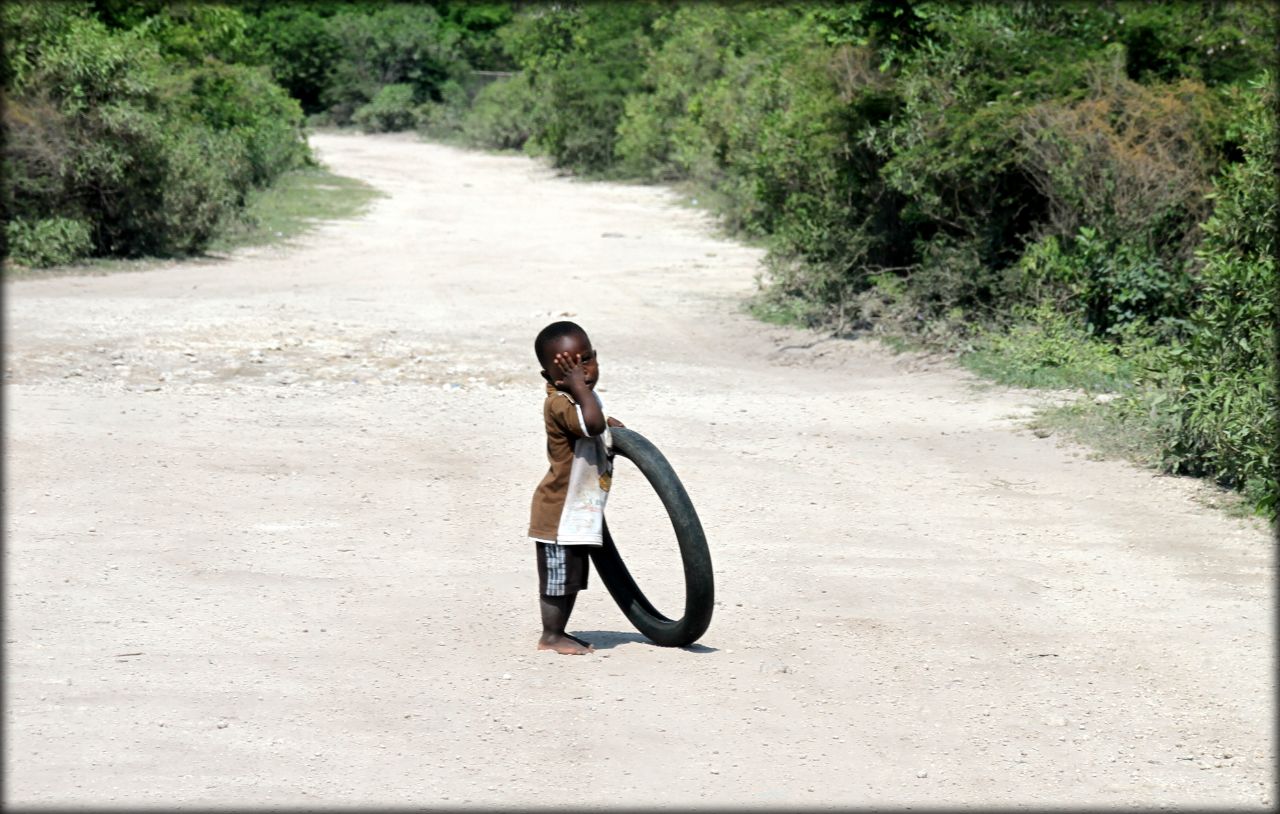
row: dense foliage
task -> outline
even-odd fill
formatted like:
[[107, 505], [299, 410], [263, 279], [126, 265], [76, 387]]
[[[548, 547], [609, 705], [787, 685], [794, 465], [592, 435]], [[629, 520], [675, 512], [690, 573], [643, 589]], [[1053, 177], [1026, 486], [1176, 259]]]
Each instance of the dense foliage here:
[[446, 123], [455, 128], [461, 127], [453, 114], [460, 113], [480, 86], [473, 70], [502, 70], [512, 64], [498, 42], [498, 30], [512, 19], [511, 4], [456, 1], [422, 3], [338, 2], [334, 0], [291, 2], [250, 2], [240, 6], [251, 15], [250, 37], [277, 78], [317, 122], [338, 125], [354, 124], [370, 132], [413, 129]]
[[250, 187], [264, 185], [308, 159], [300, 107], [260, 67], [234, 62], [246, 47], [244, 18], [235, 10], [213, 6], [164, 9], [128, 28], [112, 28], [88, 4], [6, 3], [2, 20], [6, 56], [4, 121], [6, 140], [4, 159], [7, 253], [14, 261], [35, 266], [69, 262], [87, 255], [175, 254], [200, 250], [237, 211]]
[[1274, 513], [1278, 497], [1275, 484], [1277, 416], [1280, 411], [1275, 374], [1276, 329], [1280, 319], [1276, 272], [1277, 238], [1280, 214], [1277, 191], [1277, 160], [1280, 150], [1276, 127], [1276, 93], [1267, 76], [1239, 98], [1238, 128], [1243, 141], [1243, 161], [1230, 165], [1215, 185], [1213, 214], [1202, 227], [1205, 236], [1197, 251], [1203, 264], [1198, 281], [1199, 292], [1186, 345], [1178, 349], [1166, 375], [1174, 380], [1168, 405], [1175, 418], [1171, 454], [1179, 471], [1208, 475], [1243, 490], [1258, 504]]

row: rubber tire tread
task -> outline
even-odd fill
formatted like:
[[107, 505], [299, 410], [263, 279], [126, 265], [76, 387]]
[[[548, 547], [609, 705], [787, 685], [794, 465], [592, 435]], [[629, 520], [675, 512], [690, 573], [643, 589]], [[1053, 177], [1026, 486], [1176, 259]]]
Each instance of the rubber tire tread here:
[[660, 646], [687, 647], [704, 634], [710, 624], [714, 605], [714, 581], [710, 554], [702, 526], [685, 489], [667, 460], [653, 444], [636, 431], [623, 428], [610, 429], [613, 452], [632, 461], [645, 476], [663, 504], [672, 523], [680, 549], [685, 581], [685, 606], [683, 616], [673, 621], [657, 610], [641, 591], [625, 565], [605, 522], [602, 547], [592, 547], [591, 555], [596, 571], [623, 613], [639, 632]]

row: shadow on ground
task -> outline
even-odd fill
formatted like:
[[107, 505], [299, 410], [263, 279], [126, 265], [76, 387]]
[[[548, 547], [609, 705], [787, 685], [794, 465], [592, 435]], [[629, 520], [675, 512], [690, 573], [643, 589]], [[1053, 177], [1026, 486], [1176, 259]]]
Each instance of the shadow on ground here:
[[[596, 630], [572, 631], [573, 635], [590, 643], [597, 650], [610, 650], [620, 645], [631, 644], [637, 644], [649, 647], [659, 647], [639, 633]], [[709, 653], [718, 652], [718, 648], [710, 647], [696, 642], [681, 649], [691, 653]]]

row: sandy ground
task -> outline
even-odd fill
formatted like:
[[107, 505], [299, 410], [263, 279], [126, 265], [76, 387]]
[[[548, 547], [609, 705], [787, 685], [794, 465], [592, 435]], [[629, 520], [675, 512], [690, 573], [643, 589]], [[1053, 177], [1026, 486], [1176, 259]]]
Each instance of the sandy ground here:
[[[5, 364], [5, 791], [7, 804], [573, 806], [994, 805], [1269, 806], [1274, 796], [1274, 557], [1268, 528], [1202, 507], [1195, 483], [1088, 458], [1085, 450], [1025, 430], [1035, 395], [976, 386], [961, 372], [879, 347], [762, 325], [741, 314], [761, 253], [717, 237], [708, 219], [662, 189], [570, 181], [527, 159], [469, 153], [399, 137], [321, 136], [313, 144], [335, 171], [364, 179], [388, 192], [361, 221], [326, 224], [296, 245], [103, 277], [69, 277], [7, 284]], [[713, 547], [719, 604], [709, 632], [692, 649], [659, 649], [635, 634], [598, 581], [581, 597], [570, 628], [598, 645], [588, 658], [536, 652], [536, 574], [526, 527], [530, 492], [545, 469], [533, 335], [565, 313], [585, 325], [599, 350], [608, 410], [659, 445], [684, 480]], [[680, 613], [679, 561], [659, 504], [637, 472], [617, 475], [609, 522], [641, 583], [668, 612]]]

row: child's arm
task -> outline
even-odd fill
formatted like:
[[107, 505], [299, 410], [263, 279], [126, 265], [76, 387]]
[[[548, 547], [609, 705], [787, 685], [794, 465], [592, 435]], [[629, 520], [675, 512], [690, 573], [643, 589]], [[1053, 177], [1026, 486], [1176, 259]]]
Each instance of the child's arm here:
[[553, 361], [561, 372], [561, 378], [555, 381], [554, 385], [570, 393], [581, 409], [584, 425], [583, 429], [591, 436], [597, 436], [604, 432], [607, 426], [605, 417], [586, 379], [585, 369], [580, 354], [558, 353]]

